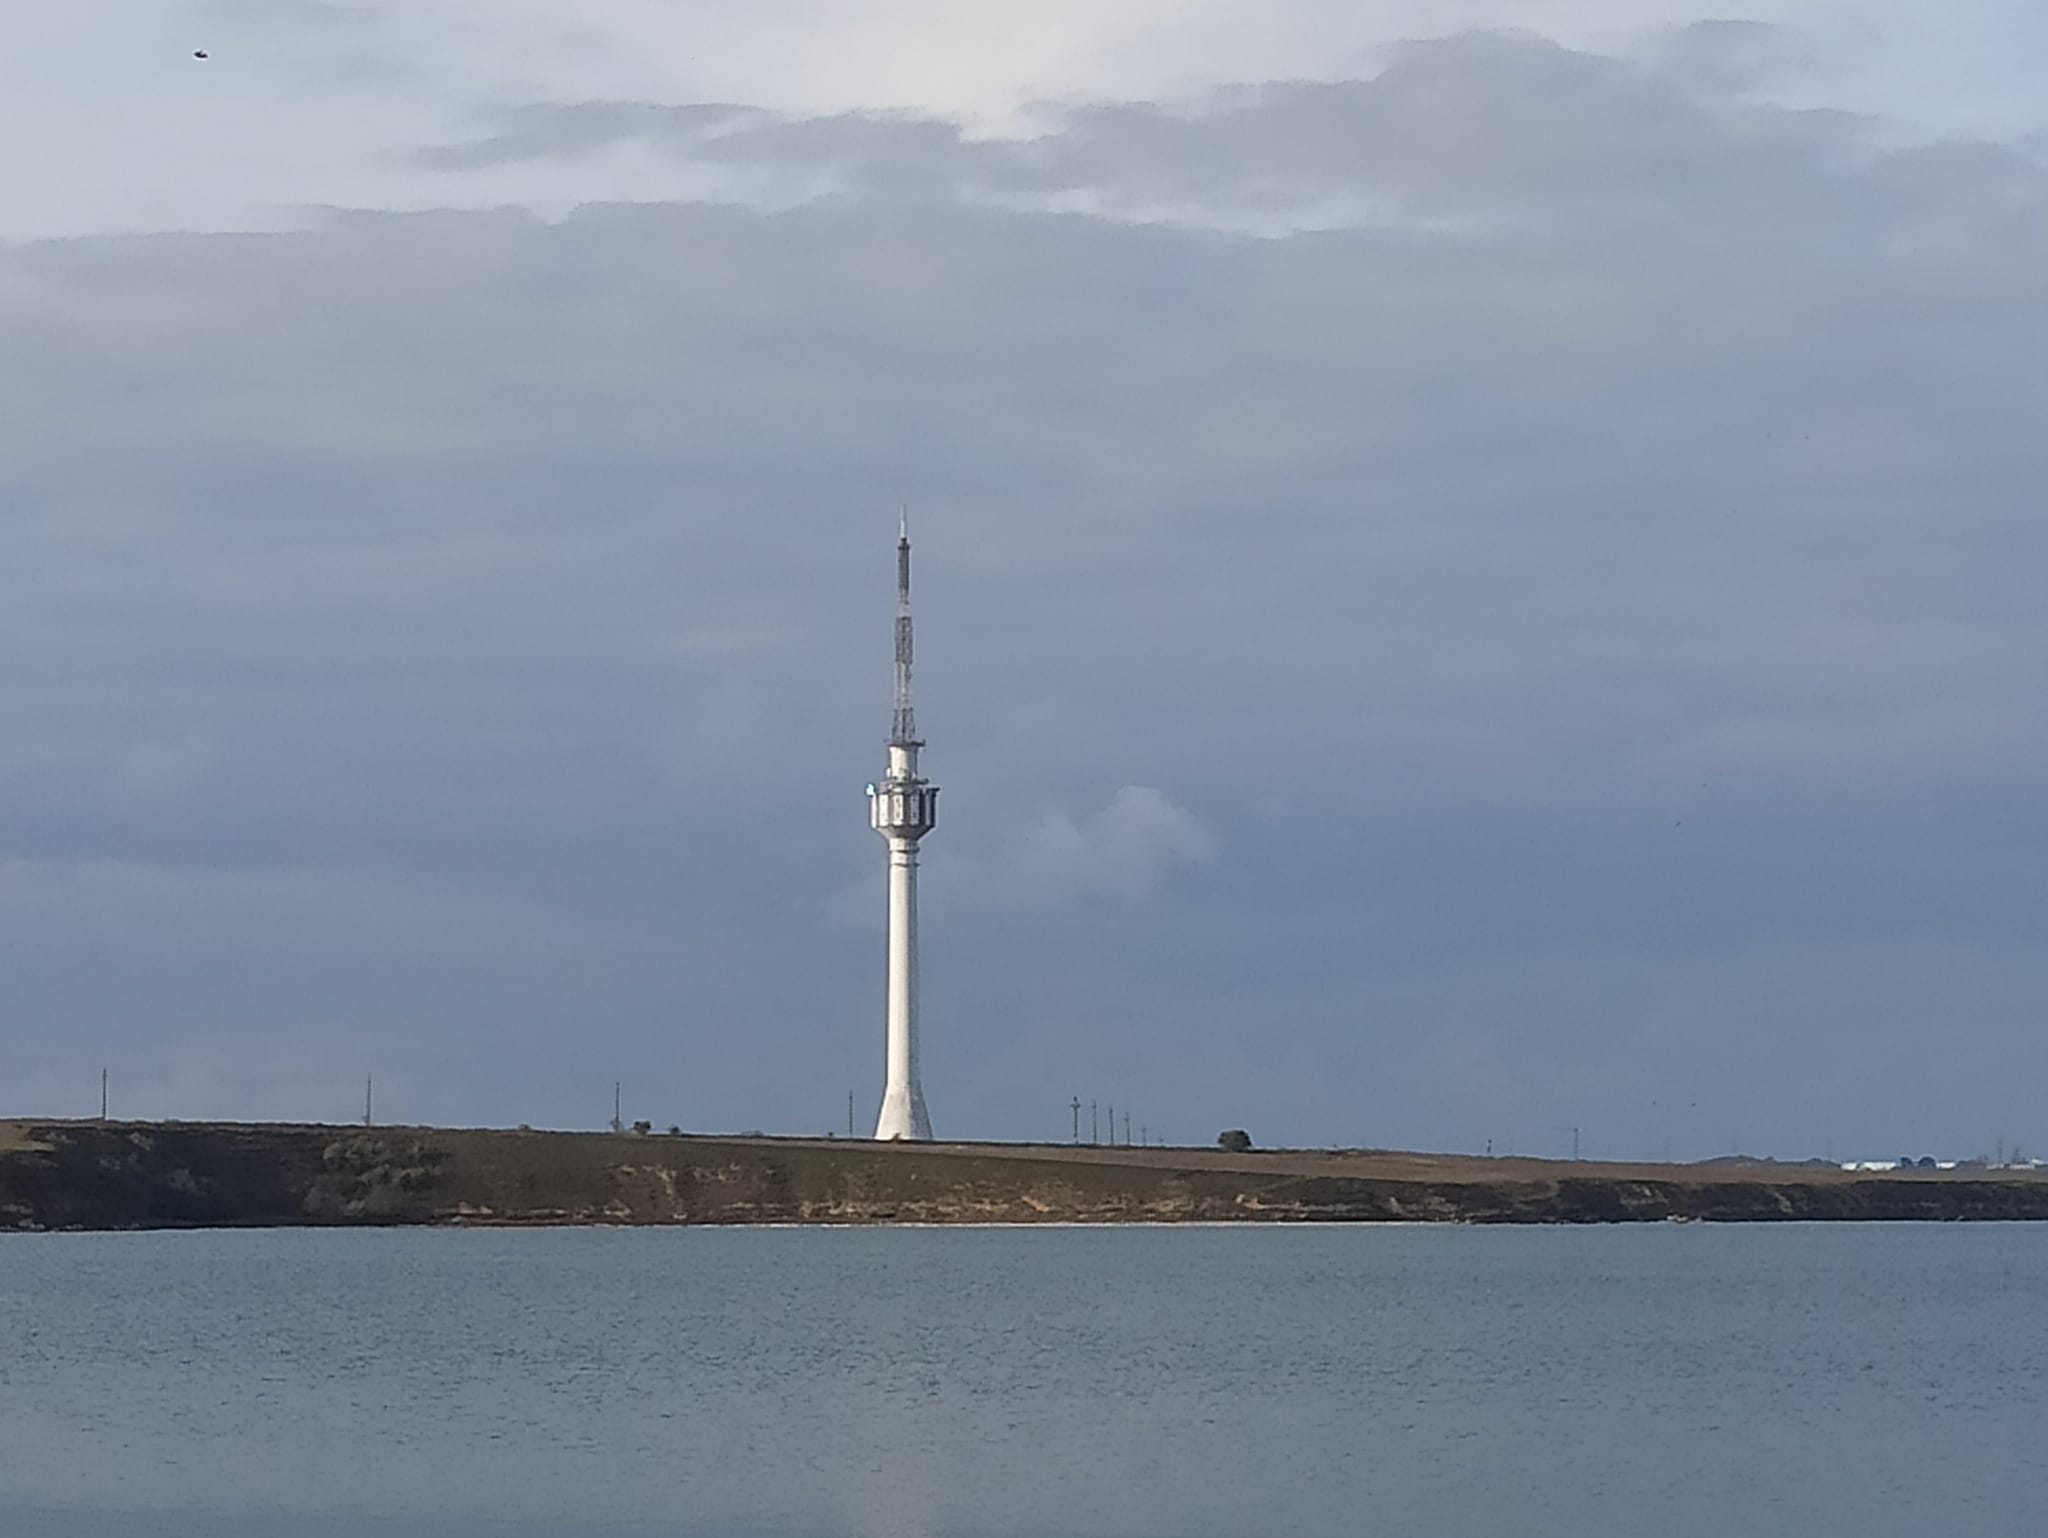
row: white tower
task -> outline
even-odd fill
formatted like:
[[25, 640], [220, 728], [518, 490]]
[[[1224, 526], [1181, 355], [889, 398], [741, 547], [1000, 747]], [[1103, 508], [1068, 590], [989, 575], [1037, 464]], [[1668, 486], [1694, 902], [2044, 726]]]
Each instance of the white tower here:
[[889, 867], [886, 1015], [887, 1036], [886, 1081], [876, 1132], [877, 1140], [929, 1140], [933, 1136], [921, 1086], [919, 1059], [917, 891], [918, 842], [935, 826], [938, 789], [919, 775], [919, 753], [925, 743], [918, 737], [912, 700], [913, 639], [910, 600], [910, 547], [905, 510], [897, 546], [898, 608], [895, 624], [895, 697], [885, 779], [868, 787], [871, 825], [887, 842]]

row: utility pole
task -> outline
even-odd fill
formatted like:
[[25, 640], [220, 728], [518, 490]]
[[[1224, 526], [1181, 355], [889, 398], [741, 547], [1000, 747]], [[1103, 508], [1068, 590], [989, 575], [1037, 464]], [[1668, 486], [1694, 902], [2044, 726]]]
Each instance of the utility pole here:
[[102, 1123], [108, 1121], [108, 1070], [103, 1066], [101, 1078], [101, 1091], [100, 1114], [99, 1118]]
[[1140, 1123], [1140, 1146], [1150, 1146], [1149, 1135], [1149, 1129], [1147, 1125]]
[[1100, 1132], [1097, 1102], [1091, 1099], [1090, 1104], [1091, 1126], [1091, 1146], [1100, 1145]]
[[1558, 1126], [1552, 1129], [1559, 1133], [1570, 1132], [1572, 1139], [1572, 1158], [1576, 1163], [1580, 1158], [1580, 1128], [1575, 1125], [1572, 1126]]
[[1079, 1097], [1075, 1096], [1071, 1103], [1073, 1119], [1072, 1141], [1077, 1145], [1079, 1141], [1078, 1132], [1078, 1117], [1081, 1103]]
[[615, 1080], [614, 1114], [610, 1124], [613, 1133], [622, 1133], [624, 1129], [621, 1110], [622, 1081]]
[[365, 1103], [363, 1117], [363, 1123], [366, 1128], [374, 1125], [373, 1116], [373, 1077], [366, 1077], [365, 1086]]
[[849, 1139], [856, 1136], [855, 1105], [856, 1091], [849, 1090], [847, 1100], [848, 1118], [847, 1123]]
[[1113, 1104], [1106, 1105], [1110, 1147], [1116, 1146], [1116, 1131], [1117, 1119]]
[[1128, 1147], [1131, 1143], [1131, 1115], [1127, 1110], [1124, 1115], [1124, 1146]]

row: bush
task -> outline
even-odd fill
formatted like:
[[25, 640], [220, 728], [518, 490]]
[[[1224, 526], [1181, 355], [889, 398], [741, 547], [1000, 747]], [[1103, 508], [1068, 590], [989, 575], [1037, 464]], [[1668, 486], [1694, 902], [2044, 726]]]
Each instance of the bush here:
[[1219, 1146], [1226, 1151], [1241, 1153], [1251, 1151], [1254, 1145], [1247, 1132], [1241, 1129], [1231, 1129], [1220, 1133], [1217, 1140]]

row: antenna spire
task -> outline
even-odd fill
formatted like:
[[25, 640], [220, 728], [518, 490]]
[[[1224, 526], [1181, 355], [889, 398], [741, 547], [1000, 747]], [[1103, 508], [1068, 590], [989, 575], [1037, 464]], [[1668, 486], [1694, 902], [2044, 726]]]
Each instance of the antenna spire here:
[[891, 736], [891, 745], [919, 745], [912, 696], [913, 630], [911, 611], [911, 551], [906, 504], [901, 507], [897, 553], [898, 607], [895, 623], [895, 689]]

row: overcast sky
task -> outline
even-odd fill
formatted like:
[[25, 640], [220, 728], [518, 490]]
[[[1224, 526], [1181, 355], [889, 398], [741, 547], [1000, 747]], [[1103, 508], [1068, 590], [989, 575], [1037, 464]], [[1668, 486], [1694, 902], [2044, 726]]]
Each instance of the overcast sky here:
[[1489, 3], [656, 0], [31, 0], [0, 64], [0, 1114], [87, 1113], [111, 1064], [117, 1114], [346, 1119], [372, 1073], [391, 1120], [596, 1125], [624, 1079], [627, 1115], [714, 1131], [871, 1127], [881, 1079], [882, 850], [864, 809], [887, 727], [894, 506], [910, 501], [918, 540], [921, 712], [945, 817], [926, 847], [926, 1091], [941, 1136], [1064, 1137], [1076, 1094], [1176, 1139], [1453, 1148], [1617, 1156], [1969, 1154], [2048, 1138], [2044, 480], [2048, 482], [2048, 16], [2035, 3], [1759, 0], [1731, 19], [1678, 0]]

